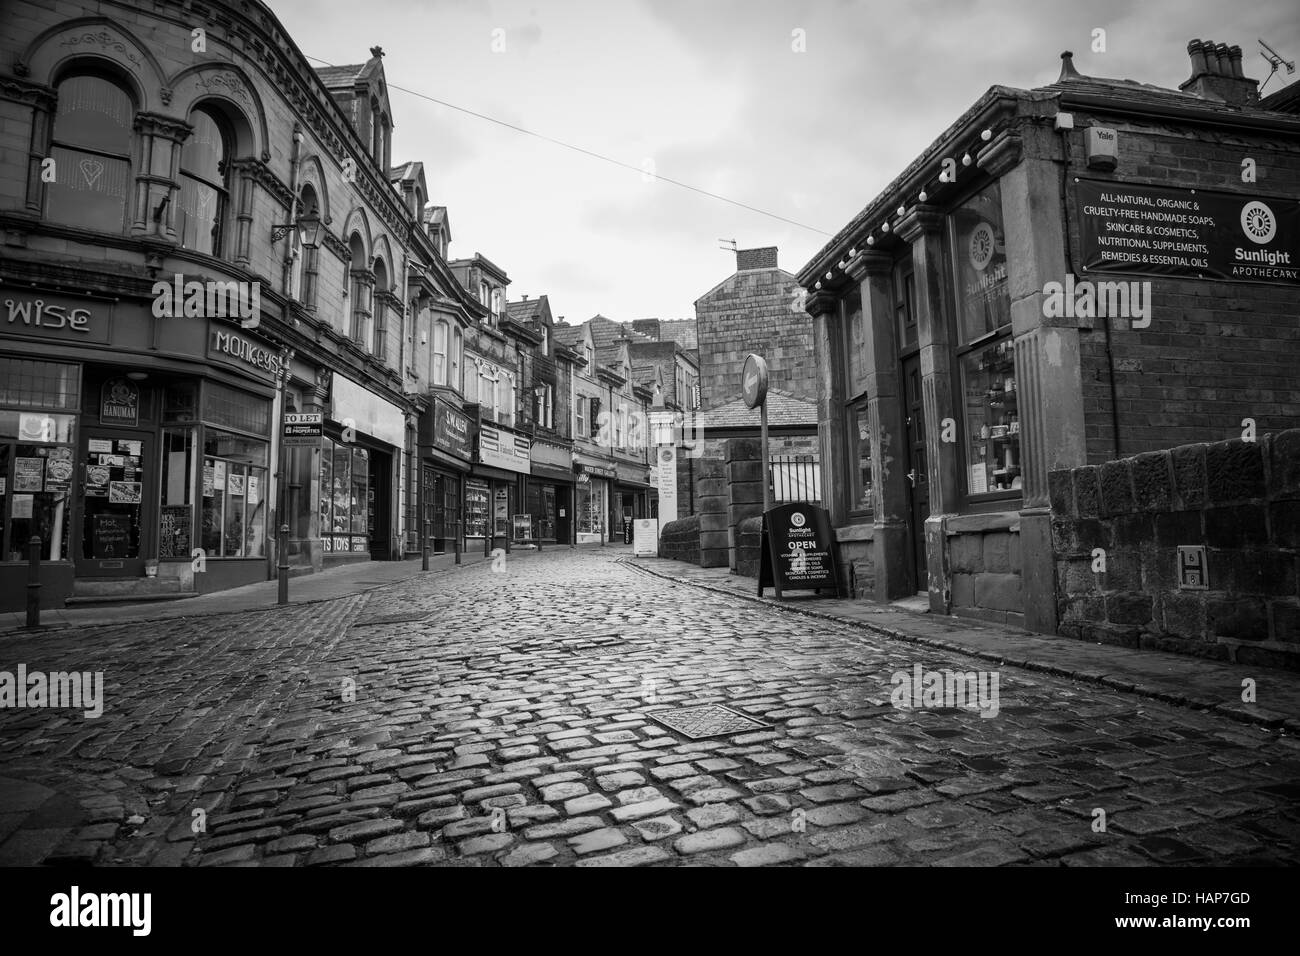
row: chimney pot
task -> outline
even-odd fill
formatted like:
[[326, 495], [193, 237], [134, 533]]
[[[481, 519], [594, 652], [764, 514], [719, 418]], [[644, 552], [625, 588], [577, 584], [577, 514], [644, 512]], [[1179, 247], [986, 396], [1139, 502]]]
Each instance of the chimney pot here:
[[1214, 49], [1219, 61], [1219, 74], [1223, 76], [1232, 76], [1231, 57], [1228, 45], [1225, 43], [1218, 43]]
[[1229, 52], [1231, 68], [1231, 75], [1236, 78], [1244, 79], [1244, 75], [1242, 63], [1242, 48], [1238, 45], [1234, 45], [1229, 48]]
[[1074, 66], [1072, 60], [1072, 51], [1064, 51], [1061, 55], [1062, 65], [1060, 74], [1057, 82], [1062, 82], [1082, 77]]
[[1195, 39], [1188, 43], [1187, 49], [1190, 57], [1192, 70], [1192, 80], [1208, 72], [1208, 67], [1202, 41]]

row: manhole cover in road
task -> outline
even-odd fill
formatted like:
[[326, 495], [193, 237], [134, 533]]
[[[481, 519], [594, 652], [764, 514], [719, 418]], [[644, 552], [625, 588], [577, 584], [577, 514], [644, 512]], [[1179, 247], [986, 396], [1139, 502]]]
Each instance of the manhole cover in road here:
[[356, 627], [390, 624], [411, 623], [421, 621], [427, 617], [427, 613], [415, 613], [413, 614], [404, 614], [367, 618], [356, 622], [351, 626]]
[[720, 705], [697, 706], [646, 713], [646, 717], [692, 739], [699, 739], [767, 729], [771, 726]]

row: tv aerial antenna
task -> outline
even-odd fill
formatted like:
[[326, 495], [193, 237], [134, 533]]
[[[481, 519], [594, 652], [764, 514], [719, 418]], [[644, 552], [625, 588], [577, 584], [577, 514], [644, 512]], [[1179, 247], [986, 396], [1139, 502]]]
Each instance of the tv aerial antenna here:
[[1261, 51], [1260, 55], [1270, 63], [1271, 70], [1269, 75], [1260, 85], [1260, 92], [1276, 73], [1279, 67], [1285, 65], [1288, 75], [1296, 73], [1296, 62], [1287, 60], [1261, 39], [1257, 40], [1267, 53]]
[[719, 239], [718, 242], [723, 244], [718, 247], [721, 249], [728, 249], [733, 252], [737, 252], [737, 241], [734, 239]]

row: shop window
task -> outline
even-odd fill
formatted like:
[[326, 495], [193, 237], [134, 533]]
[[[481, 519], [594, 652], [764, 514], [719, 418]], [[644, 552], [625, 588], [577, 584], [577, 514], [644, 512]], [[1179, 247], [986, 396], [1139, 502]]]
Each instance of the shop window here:
[[51, 220], [109, 233], [120, 233], [123, 229], [130, 186], [134, 106], [131, 96], [113, 81], [97, 75], [76, 75], [63, 80], [57, 87], [57, 110], [54, 120], [50, 156], [54, 161], [55, 178], [46, 185], [46, 216]]
[[479, 482], [467, 481], [466, 486], [465, 509], [464, 521], [466, 537], [483, 537], [487, 534], [489, 515], [489, 489], [487, 485]]
[[1019, 392], [1015, 375], [1003, 224], [999, 188], [995, 182], [955, 209], [949, 221], [950, 258], [954, 271], [957, 332], [957, 356], [962, 400], [963, 456], [966, 495], [1015, 495], [1021, 487]]
[[214, 256], [221, 255], [223, 234], [229, 190], [231, 136], [223, 119], [207, 107], [198, 107], [188, 117], [194, 129], [183, 145], [180, 164], [181, 182], [179, 202], [178, 233], [183, 247]]
[[[25, 561], [29, 558], [28, 545], [32, 535], [41, 538], [41, 560], [67, 560], [69, 556], [70, 510], [74, 472], [73, 449], [74, 416], [59, 415], [0, 412], [0, 439], [0, 510], [4, 517], [3, 546], [7, 561]], [[30, 443], [34, 437], [40, 444]]]
[[[80, 400], [80, 367], [76, 365], [5, 357], [0, 357], [0, 404], [43, 409], [77, 411]], [[15, 416], [12, 427], [17, 427], [19, 421]]]
[[494, 502], [494, 535], [498, 537], [507, 537], [511, 534], [510, 513], [511, 495], [509, 487], [500, 486], [495, 489]]
[[387, 356], [388, 296], [388, 280], [386, 268], [382, 260], [376, 260], [374, 270], [376, 294], [373, 309], [373, 339], [371, 343], [371, 353], [379, 361], [386, 361]]
[[586, 427], [587, 396], [577, 395], [575, 398], [575, 423], [574, 434], [581, 437], [588, 435]]
[[369, 451], [326, 438], [322, 440], [320, 487], [321, 533], [325, 552], [342, 553], [363, 553], [369, 551], [370, 496], [369, 491]]
[[208, 558], [259, 557], [265, 555], [265, 540], [268, 446], [265, 442], [205, 427], [203, 445], [201, 546]]
[[849, 439], [850, 459], [852, 463], [852, 498], [850, 510], [856, 513], [867, 513], [873, 511], [874, 476], [871, 450], [869, 416], [867, 404], [863, 401], [851, 409], [848, 418], [850, 432]]
[[845, 297], [842, 303], [846, 341], [846, 373], [847, 393], [851, 398], [865, 393], [867, 387], [868, 369], [867, 364], [866, 331], [860, 292], [856, 290]]
[[205, 382], [203, 386], [203, 418], [205, 422], [266, 436], [270, 435], [270, 401], [254, 397], [242, 391], [213, 382]]
[[159, 555], [160, 559], [190, 559], [192, 550], [191, 539], [193, 524], [193, 492], [197, 482], [197, 457], [194, 453], [195, 428], [164, 428], [162, 432]]

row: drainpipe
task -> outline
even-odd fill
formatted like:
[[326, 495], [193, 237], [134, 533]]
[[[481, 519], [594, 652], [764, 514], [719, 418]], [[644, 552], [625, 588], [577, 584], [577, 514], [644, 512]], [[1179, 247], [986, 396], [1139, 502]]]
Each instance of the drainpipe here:
[[[298, 193], [301, 158], [301, 147], [304, 137], [300, 123], [294, 123], [290, 183], [291, 200], [288, 221], [293, 226], [297, 220], [299, 199]], [[297, 257], [298, 245], [291, 237], [287, 244], [283, 267], [282, 288], [286, 295], [292, 293], [294, 268], [294, 262]], [[296, 238], [296, 228], [290, 230], [289, 236]]]
[[[1105, 309], [1106, 313], [1103, 317], [1105, 344], [1110, 399], [1113, 441], [1113, 459], [1118, 460], [1121, 456], [1117, 388], [1115, 378], [1115, 363], [1112, 347], [1112, 332], [1109, 311]], [[1071, 244], [1069, 205], [1070, 159], [1067, 129], [1059, 129], [1063, 161], [1062, 196], [1063, 237], [1065, 244], [1065, 255], [1067, 266], [1076, 276], [1079, 272]]]

